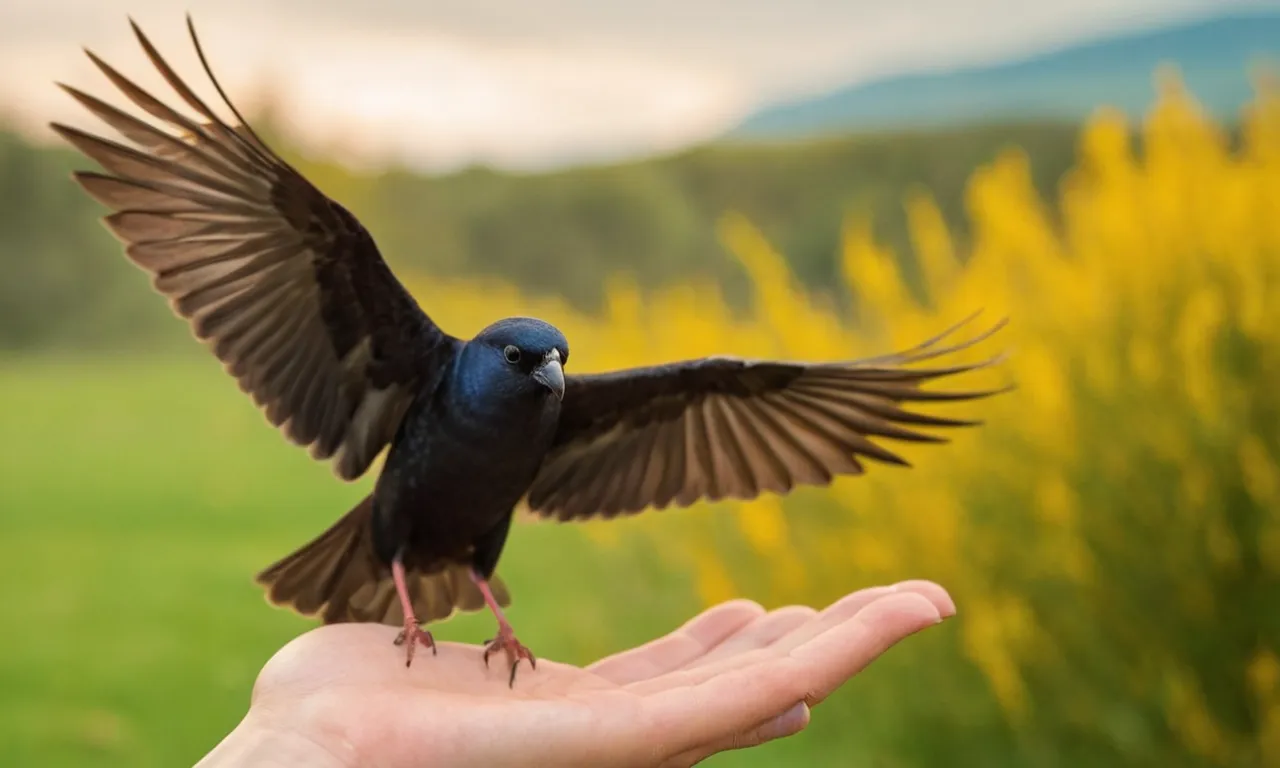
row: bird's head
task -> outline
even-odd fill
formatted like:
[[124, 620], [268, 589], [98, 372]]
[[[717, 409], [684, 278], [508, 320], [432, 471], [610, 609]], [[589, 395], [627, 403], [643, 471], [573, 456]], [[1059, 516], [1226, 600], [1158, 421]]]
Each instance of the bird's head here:
[[551, 392], [558, 400], [563, 397], [565, 384], [563, 367], [567, 362], [569, 353], [567, 340], [559, 330], [544, 321], [525, 317], [516, 317], [498, 321], [477, 334], [469, 345], [488, 358], [490, 369], [503, 370], [507, 379], [520, 389], [526, 389], [529, 385]]

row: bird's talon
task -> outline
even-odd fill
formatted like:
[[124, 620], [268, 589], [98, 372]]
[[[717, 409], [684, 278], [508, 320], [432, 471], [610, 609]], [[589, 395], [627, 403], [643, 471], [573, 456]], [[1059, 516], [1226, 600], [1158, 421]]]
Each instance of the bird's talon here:
[[497, 637], [487, 642], [482, 657], [487, 668], [489, 664], [489, 656], [499, 651], [505, 652], [511, 668], [509, 679], [509, 687], [513, 688], [516, 672], [520, 661], [526, 659], [530, 662], [531, 669], [536, 669], [536, 659], [530, 650], [517, 640], [510, 626], [503, 624], [499, 629]]
[[423, 629], [415, 622], [406, 622], [404, 629], [394, 639], [393, 644], [397, 646], [405, 645], [407, 640], [412, 636], [413, 640], [406, 645], [406, 667], [410, 666], [415, 654], [416, 646], [420, 644], [431, 649], [433, 656], [438, 655], [438, 651], [431, 633]]

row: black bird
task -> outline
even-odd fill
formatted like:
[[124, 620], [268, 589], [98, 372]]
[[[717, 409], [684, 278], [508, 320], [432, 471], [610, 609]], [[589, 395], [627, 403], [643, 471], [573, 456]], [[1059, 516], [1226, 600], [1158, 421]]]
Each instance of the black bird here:
[[517, 505], [562, 522], [728, 498], [745, 499], [864, 472], [864, 460], [906, 464], [871, 438], [942, 442], [920, 428], [977, 424], [908, 411], [905, 402], [973, 400], [999, 391], [938, 392], [921, 389], [921, 383], [991, 364], [908, 368], [969, 346], [993, 334], [999, 325], [965, 343], [939, 346], [950, 331], [904, 352], [844, 363], [812, 364], [709, 358], [602, 374], [565, 376], [570, 347], [560, 331], [531, 317], [499, 320], [468, 341], [449, 335], [434, 323], [396, 279], [361, 223], [269, 149], [232, 105], [210, 70], [189, 16], [188, 29], [205, 73], [237, 123], [226, 123], [173, 72], [135, 23], [132, 28], [147, 57], [196, 118], [185, 115], [140, 88], [89, 51], [90, 59], [129, 100], [154, 120], [146, 122], [70, 86], [60, 86], [134, 146], [57, 124], [52, 128], [107, 171], [75, 173], [84, 190], [113, 211], [104, 221], [168, 301], [284, 435], [349, 482], [361, 476], [384, 449], [390, 448], [373, 492], [316, 539], [257, 575], [270, 601], [331, 622], [364, 621], [404, 626], [395, 643], [407, 643], [406, 666], [419, 643], [436, 650], [422, 623], [489, 605], [499, 629], [485, 653], [505, 651], [513, 678], [521, 657], [536, 663], [502, 614], [510, 596], [495, 571]]

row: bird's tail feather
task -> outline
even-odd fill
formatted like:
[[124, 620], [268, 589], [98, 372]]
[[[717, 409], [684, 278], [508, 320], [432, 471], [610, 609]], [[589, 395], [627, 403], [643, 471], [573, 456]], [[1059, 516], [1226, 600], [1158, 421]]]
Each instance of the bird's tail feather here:
[[[372, 496], [364, 499], [317, 538], [259, 573], [256, 578], [271, 603], [290, 608], [305, 616], [319, 615], [325, 624], [347, 622], [375, 622], [398, 626], [403, 625], [403, 614], [389, 566], [379, 561], [374, 552], [371, 539]], [[470, 578], [467, 565], [451, 564], [426, 573], [407, 567], [406, 580], [416, 619], [422, 623], [446, 619], [456, 611], [475, 611], [485, 607], [483, 597]], [[488, 582], [499, 604], [505, 607], [511, 601], [506, 587], [495, 574]]]

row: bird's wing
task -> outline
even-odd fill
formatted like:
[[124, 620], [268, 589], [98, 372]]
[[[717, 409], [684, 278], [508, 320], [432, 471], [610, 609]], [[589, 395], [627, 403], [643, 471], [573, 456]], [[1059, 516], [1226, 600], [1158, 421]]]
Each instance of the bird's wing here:
[[114, 85], [154, 121], [147, 122], [67, 85], [61, 87], [134, 146], [126, 145], [59, 124], [51, 126], [80, 151], [103, 166], [107, 173], [77, 172], [74, 177], [92, 196], [113, 211], [104, 221], [125, 246], [129, 259], [152, 276], [154, 286], [264, 411], [268, 420], [317, 459], [332, 459], [334, 472], [348, 481], [362, 475], [393, 436], [416, 391], [452, 354], [457, 342], [429, 319], [388, 268], [369, 233], [350, 213], [323, 194], [261, 141], [227, 99], [209, 68], [188, 17], [188, 29], [207, 76], [239, 124], [225, 123], [179, 78], [135, 24], [133, 29], [149, 60], [197, 118], [190, 118], [144, 91], [91, 53], [87, 54]]
[[923, 382], [991, 365], [996, 357], [976, 364], [917, 369], [908, 366], [964, 349], [992, 335], [1003, 323], [960, 345], [939, 346], [939, 342], [959, 326], [912, 349], [890, 355], [845, 363], [809, 364], [716, 358], [567, 378], [560, 424], [553, 446], [524, 501], [534, 514], [566, 520], [634, 513], [650, 507], [687, 506], [699, 500], [750, 499], [764, 492], [784, 493], [801, 484], [824, 485], [838, 475], [863, 473], [864, 458], [902, 465], [907, 462], [872, 439], [943, 442], [921, 428], [969, 426], [978, 423], [915, 413], [903, 407], [911, 402], [971, 400], [1004, 390], [945, 392], [921, 389]]

